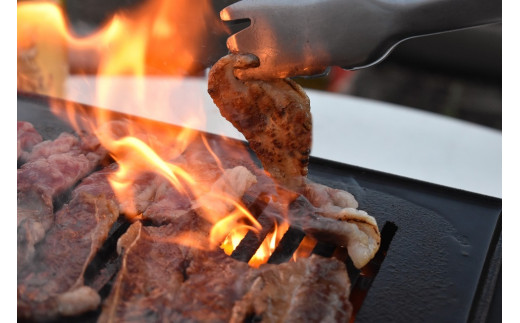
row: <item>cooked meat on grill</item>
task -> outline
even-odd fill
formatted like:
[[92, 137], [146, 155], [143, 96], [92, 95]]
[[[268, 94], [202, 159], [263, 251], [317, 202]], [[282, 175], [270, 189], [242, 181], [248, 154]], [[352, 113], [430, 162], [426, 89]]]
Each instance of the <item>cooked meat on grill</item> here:
[[[263, 265], [256, 269], [227, 255], [220, 248], [212, 249], [208, 242], [214, 222], [233, 211], [234, 202], [255, 200], [260, 194], [272, 197], [262, 200], [263, 217], [286, 217], [286, 201], [278, 197], [284, 190], [276, 190], [273, 180], [289, 190], [302, 194], [288, 216], [293, 225], [322, 240], [346, 245], [356, 266], [361, 266], [373, 256], [369, 254], [380, 242], [370, 235], [378, 232], [374, 220], [358, 208], [354, 197], [346, 192], [306, 181], [312, 126], [308, 97], [292, 80], [240, 81], [233, 76], [234, 68], [247, 68], [259, 63], [253, 55], [229, 55], [218, 61], [210, 75], [210, 93], [226, 118], [244, 134], [271, 177], [254, 167], [251, 161], [226, 151], [232, 144], [225, 148], [212, 147], [209, 151], [200, 147], [212, 146], [211, 141], [199, 141], [181, 155], [164, 153], [183, 166], [200, 184], [184, 192], [155, 173], [135, 173], [130, 189], [134, 196], [119, 201], [108, 180], [119, 167], [115, 164], [88, 175], [100, 165], [107, 153], [93, 136], [80, 140], [74, 135], [64, 133], [54, 140], [19, 146], [25, 149], [19, 156], [26, 162], [18, 171], [18, 318], [38, 321], [76, 315], [99, 308], [101, 299], [98, 293], [101, 285], [84, 281], [85, 271], [98, 252], [120, 213], [133, 223], [118, 241], [121, 266], [103, 307], [99, 322], [195, 321], [200, 322], [242, 322], [250, 320], [299, 322], [348, 321], [353, 310], [349, 301], [350, 283], [344, 264], [337, 260], [313, 256], [280, 265]], [[56, 212], [52, 200], [71, 189], [69, 202]], [[105, 127], [117, 138], [126, 135], [123, 122], [116, 122]]]
[[208, 151], [201, 140], [196, 140], [190, 144], [190, 146], [183, 152], [182, 157], [184, 161], [180, 160], [176, 160], [176, 163], [180, 163], [183, 168], [192, 175], [197, 182], [198, 183], [205, 187], [212, 185], [222, 174], [222, 169], [214, 157]]
[[262, 265], [258, 271], [250, 270], [248, 274], [253, 282], [247, 293], [234, 305], [230, 322], [260, 321], [269, 322], [348, 322], [352, 314], [352, 306], [349, 301], [350, 287], [350, 281], [344, 264], [333, 258], [327, 258], [313, 255], [308, 258], [301, 258], [297, 261], [276, 265]]
[[106, 177], [114, 170], [109, 168], [92, 174], [72, 192], [72, 200], [56, 213], [54, 223], [44, 238], [36, 247], [36, 254], [31, 262], [18, 269], [18, 315], [22, 318], [40, 320], [51, 319], [61, 315], [74, 315], [95, 309], [99, 306], [100, 298], [97, 292], [83, 284], [83, 275], [88, 264], [105, 240], [111, 227], [119, 215], [119, 207]]
[[233, 210], [234, 206], [233, 202], [239, 202], [244, 194], [252, 185], [256, 183], [256, 177], [246, 168], [242, 166], [238, 166], [231, 169], [227, 169], [222, 172], [219, 168], [212, 170], [220, 175], [209, 188], [209, 190], [204, 192], [197, 199], [194, 195], [191, 199], [189, 193], [180, 191], [169, 182], [163, 179], [157, 187], [147, 207], [142, 214], [142, 218], [151, 222], [156, 225], [172, 223], [177, 223], [177, 219], [189, 213], [195, 212], [210, 223], [214, 223], [219, 220]]
[[202, 209], [200, 213], [203, 217], [207, 214], [213, 219], [219, 219], [229, 213], [234, 207], [233, 201], [239, 201], [244, 194], [251, 186], [257, 182], [256, 177], [246, 168], [242, 166], [238, 166], [234, 168], [224, 170], [223, 175], [214, 182], [209, 191], [198, 197], [193, 207]]
[[27, 160], [28, 162], [43, 158], [47, 158], [53, 155], [57, 155], [63, 153], [69, 153], [73, 151], [78, 149], [80, 141], [79, 138], [72, 134], [66, 132], [62, 132], [56, 139], [52, 140], [47, 140], [40, 143], [34, 147], [32, 151], [28, 156]]
[[312, 122], [310, 110], [310, 101], [301, 87], [291, 79], [257, 80], [242, 81], [236, 78], [234, 74], [235, 69], [242, 69], [255, 67], [259, 65], [258, 57], [250, 54], [246, 55], [231, 54], [222, 58], [211, 68], [208, 78], [208, 91], [223, 116], [229, 121], [243, 134], [269, 174], [280, 184], [294, 191], [302, 191], [304, 184], [304, 178], [307, 174], [312, 138]]
[[304, 195], [313, 205], [320, 208], [322, 213], [328, 210], [331, 212], [337, 212], [344, 208], [358, 208], [358, 203], [355, 198], [351, 193], [338, 189], [336, 189], [317, 183], [307, 180]]
[[[231, 260], [225, 255], [219, 258], [223, 262], [215, 262], [210, 258], [205, 259], [208, 264], [197, 273], [189, 269], [192, 265], [193, 256], [198, 250], [190, 250], [186, 247], [178, 246], [170, 240], [184, 230], [192, 230], [196, 225], [197, 217], [192, 214], [187, 217], [182, 217], [184, 221], [159, 227], [145, 227], [139, 222], [134, 223], [120, 239], [117, 247], [123, 254], [122, 265], [110, 294], [103, 307], [99, 322], [142, 322], [179, 321], [183, 318], [188, 321], [224, 321], [216, 318], [228, 317], [233, 298], [214, 289], [216, 284], [211, 278], [225, 277], [229, 274], [222, 270]], [[191, 289], [182, 285], [195, 277], [194, 283], [204, 280], [198, 289]], [[239, 263], [234, 268], [237, 272], [247, 270], [247, 264]], [[232, 284], [228, 284], [221, 287], [232, 288]], [[211, 269], [215, 270], [212, 275]]]
[[40, 134], [39, 134], [31, 123], [23, 121], [17, 121], [17, 158], [25, 159], [27, 154], [32, 150], [33, 146], [39, 143], [43, 140]]
[[34, 245], [40, 241], [52, 224], [53, 218], [53, 199], [70, 188], [82, 178], [94, 170], [106, 155], [106, 151], [100, 146], [85, 146], [76, 138], [68, 134], [61, 136], [54, 141], [45, 141], [35, 146], [27, 158], [28, 162], [23, 165], [17, 171], [17, 200], [18, 206], [17, 210], [18, 238], [18, 266], [32, 259], [34, 252]]
[[[329, 242], [337, 245], [346, 247], [354, 265], [358, 268], [362, 268], [372, 259], [379, 248], [380, 242], [380, 233], [376, 222], [374, 218], [363, 211], [350, 207], [341, 208], [332, 201], [328, 202], [321, 201], [326, 206], [322, 209], [320, 205], [313, 205], [304, 197], [300, 195], [291, 205], [290, 220], [291, 224], [300, 227], [307, 233], [320, 241]], [[344, 202], [338, 204], [344, 205], [352, 202]]]
[[149, 174], [141, 174], [134, 184], [133, 189], [135, 203], [131, 208], [125, 203], [120, 203], [107, 179], [118, 169], [117, 163], [111, 165], [84, 178], [81, 182], [71, 193], [71, 201], [56, 213], [52, 226], [45, 237], [37, 246], [34, 259], [18, 269], [18, 309], [21, 317], [39, 320], [44, 319], [51, 319], [59, 315], [63, 316], [80, 314], [86, 311], [93, 310], [99, 306], [100, 298], [96, 290], [83, 285], [83, 276], [86, 268], [107, 237], [109, 231], [121, 212], [128, 210], [132, 210], [130, 217], [145, 210], [153, 200], [152, 196], [157, 188], [157, 175]]
[[160, 321], [175, 322], [243, 322], [246, 317], [262, 317], [264, 322], [282, 322], [293, 316], [294, 322], [322, 322], [322, 318], [348, 321], [351, 311], [351, 306], [348, 300], [349, 288], [349, 281], [345, 266], [336, 260], [314, 257], [280, 265], [264, 265], [257, 269], [251, 268], [245, 263], [237, 261], [224, 254], [222, 250], [208, 251], [184, 247], [172, 243], [171, 238], [184, 230], [191, 230], [196, 226], [197, 216], [182, 216], [181, 222], [158, 227], [146, 227], [136, 221], [120, 239], [119, 246], [123, 255], [122, 266], [109, 296], [104, 305], [99, 322], [156, 322]]
[[375, 218], [369, 215], [364, 211], [358, 209], [358, 204], [353, 195], [343, 190], [335, 189], [316, 183], [308, 181], [306, 188], [305, 195], [317, 209], [317, 214], [336, 220], [340, 220], [343, 223], [347, 223], [354, 229], [348, 240], [347, 248], [355, 266], [360, 269], [373, 258], [378, 250], [380, 245], [380, 233]]
[[156, 193], [156, 191], [162, 182], [162, 180], [158, 174], [148, 173], [142, 173], [132, 178], [133, 181], [132, 186], [127, 188], [128, 191], [132, 193], [126, 197], [122, 197], [122, 200], [119, 201], [119, 205], [121, 213], [126, 215], [130, 219], [136, 216], [140, 216], [154, 201], [153, 197]]
[[157, 202], [153, 197], [160, 195], [158, 192], [165, 180], [157, 174], [147, 173], [142, 173], [133, 177], [134, 182], [131, 188], [131, 197], [119, 199], [113, 190], [108, 181], [119, 168], [118, 164], [114, 163], [106, 167], [102, 171], [98, 171], [81, 180], [81, 183], [71, 193], [72, 200], [79, 194], [87, 193], [93, 195], [100, 195], [105, 196], [110, 199], [114, 200], [118, 207], [118, 214], [124, 214], [129, 220], [133, 220], [134, 216], [142, 214]]
[[191, 211], [191, 200], [187, 195], [174, 188], [172, 184], [165, 179], [158, 184], [156, 189], [152, 198], [153, 202], [150, 203], [143, 213], [143, 219], [149, 220], [156, 225], [159, 225], [171, 223], [175, 223], [177, 218]]
[[76, 154], [70, 152], [52, 155], [47, 158], [43, 158], [24, 164], [18, 171], [18, 199], [23, 199], [25, 195], [34, 192], [54, 197], [70, 188], [78, 181], [94, 169], [98, 164], [90, 160], [83, 154]]

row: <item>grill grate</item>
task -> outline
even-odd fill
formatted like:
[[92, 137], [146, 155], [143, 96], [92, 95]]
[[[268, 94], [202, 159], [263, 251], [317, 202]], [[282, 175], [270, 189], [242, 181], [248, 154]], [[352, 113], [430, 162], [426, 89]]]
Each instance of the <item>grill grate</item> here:
[[[347, 272], [351, 281], [351, 289], [350, 300], [353, 306], [353, 314], [351, 322], [353, 322], [356, 314], [359, 310], [373, 282], [376, 277], [389, 250], [391, 242], [397, 230], [395, 223], [390, 222], [386, 222], [381, 231], [381, 242], [380, 247], [373, 259], [361, 270], [357, 269], [353, 264], [346, 249], [328, 242], [318, 241], [310, 254], [320, 255], [327, 258], [334, 257], [345, 263]], [[237, 260], [248, 263], [261, 245], [263, 241], [274, 226], [274, 217], [269, 215], [268, 205], [264, 201], [266, 196], [262, 193], [251, 203], [252, 198], [247, 196], [243, 199], [250, 212], [259, 222], [262, 226], [262, 230], [257, 233], [249, 231], [232, 253], [231, 257]], [[267, 263], [272, 264], [280, 264], [290, 261], [306, 235], [302, 229], [295, 226], [291, 225], [282, 238], [269, 258]], [[291, 206], [288, 212], [301, 212], [301, 208]]]

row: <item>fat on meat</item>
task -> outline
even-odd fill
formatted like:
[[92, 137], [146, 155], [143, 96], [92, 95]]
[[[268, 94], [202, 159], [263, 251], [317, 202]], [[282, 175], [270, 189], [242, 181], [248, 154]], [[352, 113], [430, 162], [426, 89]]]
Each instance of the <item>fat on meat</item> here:
[[362, 268], [374, 257], [380, 246], [380, 232], [375, 218], [364, 211], [358, 209], [358, 203], [352, 194], [342, 190], [333, 188], [307, 180], [307, 184], [304, 194], [294, 201], [297, 216], [292, 214], [292, 221], [302, 226], [306, 232], [323, 241], [328, 241], [332, 243], [346, 247], [354, 265], [358, 268]]

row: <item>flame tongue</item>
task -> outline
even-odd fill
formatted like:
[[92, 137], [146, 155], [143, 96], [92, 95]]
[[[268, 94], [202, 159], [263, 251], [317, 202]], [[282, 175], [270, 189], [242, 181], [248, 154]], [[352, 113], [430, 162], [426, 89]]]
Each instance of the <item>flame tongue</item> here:
[[289, 228], [288, 222], [283, 222], [279, 226], [275, 221], [275, 225], [273, 231], [268, 234], [262, 243], [260, 247], [256, 252], [248, 263], [253, 267], [257, 267], [264, 263], [266, 263], [269, 258], [275, 249], [278, 243]]
[[[172, 108], [159, 105], [149, 99], [154, 96], [168, 96], [170, 93], [155, 93], [150, 96], [144, 86], [144, 77], [151, 75], [183, 76], [196, 74], [202, 70], [200, 63], [201, 49], [211, 50], [209, 35], [215, 39], [226, 32], [209, 1], [177, 0], [150, 0], [135, 8], [115, 15], [95, 33], [87, 37], [77, 37], [67, 29], [68, 23], [58, 5], [42, 2], [19, 2], [17, 13], [18, 89], [53, 96], [64, 96], [66, 80], [70, 72], [97, 73], [97, 106], [114, 106], [122, 96], [116, 83], [122, 75], [132, 82], [132, 91], [124, 93], [125, 100], [143, 110]], [[184, 127], [162, 126], [157, 122], [142, 120], [119, 120], [109, 110], [98, 109], [91, 111], [71, 102], [65, 107], [53, 106], [53, 112], [70, 123], [79, 134], [85, 131], [94, 134], [120, 167], [108, 178], [124, 212], [132, 220], [141, 219], [143, 211], [139, 199], [153, 200], [156, 193], [153, 187], [154, 178], [158, 176], [168, 181], [171, 189], [188, 197], [192, 202], [191, 208], [212, 225], [206, 242], [201, 242], [202, 238], [190, 239], [189, 235], [171, 238], [176, 242], [200, 248], [220, 248], [230, 255], [248, 231], [258, 232], [263, 228], [241, 201], [241, 196], [257, 182], [257, 177], [244, 166], [226, 166], [219, 156], [245, 161], [251, 157], [245, 148], [221, 139], [219, 152], [213, 150], [212, 142], [192, 128], [203, 126], [204, 118], [197, 106], [183, 106], [174, 111], [185, 119]], [[254, 268], [266, 262], [288, 227], [287, 222], [282, 221], [267, 236], [249, 263]], [[138, 194], [135, 188], [139, 186], [150, 186]], [[88, 57], [89, 65], [76, 65]]]

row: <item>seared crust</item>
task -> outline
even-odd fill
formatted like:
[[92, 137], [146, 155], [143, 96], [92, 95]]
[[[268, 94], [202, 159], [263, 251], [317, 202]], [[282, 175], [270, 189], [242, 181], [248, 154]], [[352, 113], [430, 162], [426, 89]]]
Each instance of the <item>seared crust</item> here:
[[301, 87], [291, 79], [257, 80], [241, 81], [236, 78], [234, 74], [235, 69], [241, 69], [259, 66], [258, 58], [253, 55], [239, 55], [231, 54], [222, 58], [214, 65], [209, 74], [208, 91], [223, 116], [229, 121], [243, 134], [269, 174], [280, 184], [294, 191], [302, 191], [304, 184], [304, 179], [307, 174], [312, 140], [312, 122], [309, 99]]

